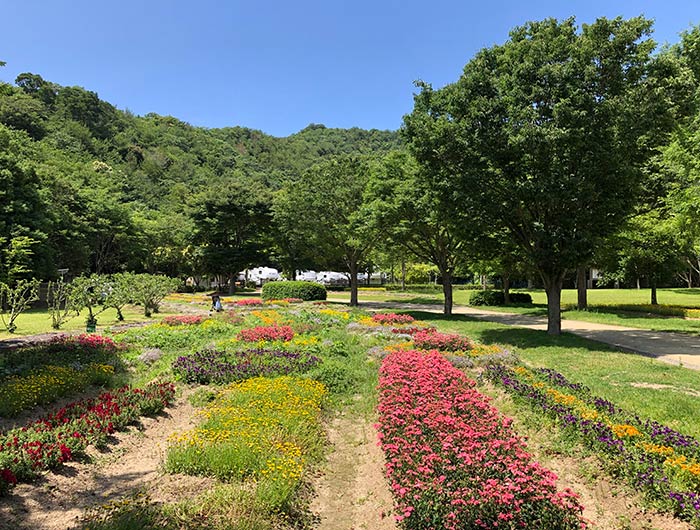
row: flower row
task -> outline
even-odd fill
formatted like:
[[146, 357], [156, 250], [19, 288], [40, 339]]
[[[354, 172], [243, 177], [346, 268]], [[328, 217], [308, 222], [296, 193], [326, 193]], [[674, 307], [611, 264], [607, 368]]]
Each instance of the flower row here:
[[372, 320], [381, 324], [408, 324], [414, 322], [415, 318], [410, 315], [406, 314], [386, 313], [377, 313], [372, 316]]
[[290, 325], [280, 325], [272, 324], [274, 325], [262, 326], [258, 326], [251, 328], [241, 330], [237, 336], [237, 339], [246, 342], [277, 341], [287, 342], [292, 340], [294, 336], [294, 331]]
[[387, 457], [387, 472], [398, 510], [397, 518], [405, 529], [521, 528], [580, 529], [586, 526], [580, 515], [582, 510], [575, 494], [570, 491], [558, 492], [555, 484], [556, 476], [531, 459], [523, 443], [510, 429], [510, 420], [501, 416], [475, 388], [475, 383], [454, 367], [439, 352], [395, 351], [385, 358], [380, 371], [379, 433], [381, 445]]
[[275, 378], [256, 378], [228, 386], [202, 412], [205, 421], [194, 430], [173, 436], [167, 456], [166, 467], [169, 471], [198, 475], [214, 476], [223, 480], [250, 480], [251, 485], [274, 500], [273, 511], [284, 512], [290, 505], [290, 500], [301, 483], [309, 459], [317, 457], [321, 451], [321, 406], [328, 392], [323, 385], [313, 380], [286, 376]]
[[38, 405], [50, 403], [61, 397], [67, 396], [82, 391], [91, 384], [106, 385], [114, 372], [114, 366], [105, 364], [91, 363], [85, 366], [76, 365], [76, 367], [47, 365], [33, 370], [26, 375], [9, 377], [0, 382], [0, 416], [14, 416], [23, 411]]
[[524, 367], [518, 367], [512, 370], [501, 366], [491, 366], [487, 373], [489, 378], [536, 409], [555, 419], [562, 428], [578, 436], [581, 441], [605, 459], [614, 475], [624, 478], [631, 486], [645, 494], [647, 498], [657, 506], [693, 523], [696, 528], [700, 528], [700, 444], [697, 440], [651, 420], [645, 420], [620, 408], [607, 400], [594, 395], [583, 385], [570, 382], [561, 374], [549, 369], [530, 370]]
[[41, 470], [50, 469], [81, 454], [87, 446], [104, 443], [108, 435], [134, 421], [141, 416], [154, 414], [162, 410], [174, 400], [175, 388], [171, 383], [150, 384], [143, 389], [124, 388], [100, 394], [97, 398], [75, 402], [25, 427], [14, 429], [0, 435], [0, 493], [4, 493], [19, 480], [30, 480]]
[[268, 349], [258, 348], [231, 352], [206, 349], [193, 354], [178, 357], [173, 364], [173, 371], [176, 376], [189, 383], [198, 383], [202, 384], [215, 383], [219, 384], [237, 381], [259, 376], [287, 375], [293, 373], [304, 373], [321, 362], [318, 357], [301, 352], [295, 352], [276, 349]]

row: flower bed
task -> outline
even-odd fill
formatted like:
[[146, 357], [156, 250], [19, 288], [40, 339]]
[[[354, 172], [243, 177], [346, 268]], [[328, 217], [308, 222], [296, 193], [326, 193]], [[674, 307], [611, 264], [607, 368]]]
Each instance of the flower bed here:
[[246, 299], [240, 299], [233, 302], [233, 305], [243, 307], [257, 306], [261, 306], [265, 303], [259, 298], [248, 298]]
[[520, 398], [530, 406], [555, 419], [562, 428], [579, 437], [582, 443], [604, 458], [614, 475], [622, 477], [634, 488], [642, 492], [656, 506], [691, 522], [695, 528], [700, 528], [700, 441], [650, 420], [641, 418], [618, 407], [609, 401], [593, 395], [586, 386], [568, 381], [563, 375], [548, 369], [531, 370], [521, 367], [511, 369], [495, 366], [488, 369], [487, 376], [493, 381]]
[[437, 352], [398, 351], [389, 355], [383, 362], [380, 374], [379, 432], [381, 445], [387, 456], [387, 473], [398, 509], [397, 518], [405, 529], [518, 528], [577, 529], [587, 527], [580, 515], [582, 509], [572, 491], [557, 492], [555, 485], [556, 476], [532, 460], [521, 439], [514, 435], [509, 426], [510, 420], [502, 417], [475, 388], [475, 384]]
[[193, 325], [200, 324], [209, 317], [202, 315], [175, 315], [164, 317], [161, 322], [166, 325], [170, 326]]
[[215, 383], [219, 384], [238, 381], [258, 376], [287, 375], [293, 373], [303, 373], [314, 367], [322, 361], [318, 357], [301, 352], [292, 352], [283, 350], [258, 348], [243, 351], [231, 352], [223, 352], [210, 349], [177, 358], [173, 364], [173, 371], [176, 376], [189, 383], [198, 383], [202, 384]]
[[381, 324], [408, 324], [414, 322], [415, 318], [410, 315], [406, 314], [386, 313], [377, 313], [372, 316], [372, 320]]
[[246, 342], [276, 341], [280, 341], [284, 342], [291, 341], [294, 336], [294, 332], [291, 326], [285, 325], [271, 325], [267, 326], [257, 326], [253, 328], [245, 329], [241, 330], [237, 335], [237, 339]]
[[416, 348], [426, 350], [437, 350], [445, 352], [465, 351], [470, 349], [474, 346], [472, 342], [469, 338], [453, 333], [445, 333], [439, 332], [429, 327], [428, 329], [416, 331], [413, 335], [413, 340]]
[[156, 414], [173, 401], [175, 390], [171, 383], [150, 384], [144, 389], [121, 388], [111, 392], [106, 392], [94, 399], [75, 402], [25, 427], [14, 429], [0, 435], [0, 493], [4, 493], [19, 480], [31, 480], [39, 471], [52, 468], [81, 454], [88, 445], [103, 443], [108, 435], [132, 422], [142, 415]]
[[59, 398], [80, 392], [92, 384], [107, 384], [114, 372], [114, 366], [95, 363], [91, 363], [85, 366], [70, 367], [50, 365], [35, 369], [23, 376], [13, 376], [0, 381], [0, 416], [13, 416], [22, 411], [38, 405], [50, 403]]
[[282, 512], [290, 509], [291, 500], [300, 484], [309, 459], [317, 457], [321, 451], [322, 430], [320, 423], [321, 405], [327, 392], [322, 384], [311, 380], [286, 376], [277, 378], [255, 378], [227, 387], [203, 410], [204, 423], [194, 430], [173, 437], [167, 456], [166, 467], [169, 471], [211, 476], [230, 481], [252, 480], [257, 491], [264, 491], [271, 511]]

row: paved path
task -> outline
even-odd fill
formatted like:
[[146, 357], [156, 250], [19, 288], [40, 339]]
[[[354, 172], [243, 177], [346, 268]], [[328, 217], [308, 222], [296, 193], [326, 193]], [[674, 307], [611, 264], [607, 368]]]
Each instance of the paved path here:
[[[655, 358], [664, 362], [693, 369], [700, 370], [700, 337], [689, 334], [653, 331], [621, 326], [562, 319], [562, 331], [567, 332], [616, 347], [623, 350]], [[547, 327], [546, 317], [540, 317], [502, 312], [489, 311], [471, 307], [454, 305], [453, 314], [464, 315], [483, 320], [514, 326], [545, 331]], [[407, 304], [384, 302], [363, 302], [359, 306], [369, 309], [394, 309], [417, 310], [438, 313], [442, 312], [442, 305], [420, 304]], [[344, 302], [341, 300], [329, 299], [329, 301]]]

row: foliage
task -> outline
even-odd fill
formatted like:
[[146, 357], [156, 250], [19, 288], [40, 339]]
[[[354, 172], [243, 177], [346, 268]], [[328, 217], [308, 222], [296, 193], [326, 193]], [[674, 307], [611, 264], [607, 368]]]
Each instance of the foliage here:
[[86, 320], [88, 326], [97, 324], [96, 316], [100, 313], [95, 313], [95, 308], [102, 305], [106, 296], [107, 285], [105, 276], [93, 274], [89, 276], [81, 276], [74, 279], [71, 283], [71, 296], [72, 308], [78, 312], [85, 308], [89, 311]]
[[117, 318], [120, 322], [124, 320], [122, 310], [125, 306], [133, 301], [135, 296], [134, 286], [138, 285], [135, 281], [134, 275], [129, 273], [118, 273], [110, 276], [106, 281], [106, 295], [102, 303], [104, 307], [116, 309], [117, 314]]
[[573, 434], [605, 460], [615, 476], [623, 477], [635, 490], [640, 491], [657, 506], [691, 521], [696, 529], [700, 527], [700, 441], [657, 423], [621, 409], [609, 401], [593, 395], [589, 389], [578, 383], [572, 383], [560, 373], [550, 369], [531, 370], [520, 366], [513, 370], [493, 365], [487, 372], [489, 378], [532, 407], [554, 418], [561, 428]]
[[314, 166], [305, 172], [302, 178], [288, 182], [284, 188], [290, 199], [283, 204], [279, 204], [275, 215], [284, 215], [286, 219], [291, 219], [296, 226], [304, 228], [305, 234], [323, 265], [331, 269], [341, 266], [350, 274], [351, 305], [357, 305], [357, 276], [361, 263], [369, 257], [369, 253], [376, 243], [376, 230], [368, 221], [368, 214], [362, 207], [365, 202], [370, 170], [367, 160], [357, 156], [343, 156]]
[[154, 311], [158, 313], [161, 301], [169, 294], [176, 291], [181, 282], [177, 279], [161, 275], [141, 274], [135, 274], [130, 277], [132, 300], [142, 306], [146, 317], [150, 317]]
[[11, 285], [0, 283], [0, 320], [9, 333], [13, 333], [17, 329], [15, 322], [19, 315], [27, 309], [32, 302], [38, 300], [38, 290], [39, 282], [35, 279], [30, 280], [20, 280]]
[[321, 300], [325, 300], [328, 295], [324, 286], [315, 282], [299, 281], [285, 281], [283, 282], [269, 282], [263, 285], [261, 295], [263, 300], [277, 300], [289, 298], [296, 298], [306, 301]]
[[475, 388], [475, 384], [439, 354], [404, 351], [391, 354], [383, 361], [380, 376], [379, 432], [381, 445], [387, 457], [387, 474], [396, 502], [400, 525], [405, 529], [456, 528], [523, 528], [579, 529], [587, 526], [580, 516], [582, 509], [573, 491], [557, 492], [555, 485], [556, 476], [531, 459], [522, 442], [509, 427], [510, 420], [502, 417]]
[[560, 333], [559, 299], [565, 272], [587, 261], [604, 238], [614, 232], [633, 210], [643, 176], [642, 169], [655, 147], [664, 143], [692, 87], [682, 63], [652, 57], [651, 22], [640, 17], [627, 20], [600, 18], [578, 30], [574, 20], [532, 22], [512, 30], [509, 42], [480, 51], [466, 66], [460, 80], [438, 91], [421, 82], [413, 112], [404, 119], [404, 132], [419, 163], [428, 168], [424, 177], [458, 208], [470, 212], [483, 235], [506, 233], [542, 278], [548, 294], [549, 333]]
[[[486, 290], [482, 291], [476, 291], [471, 294], [469, 298], [469, 305], [476, 306], [484, 305], [487, 306], [501, 306], [505, 305], [505, 294], [501, 291]], [[532, 304], [532, 297], [527, 293], [510, 293], [510, 299], [512, 304]]]

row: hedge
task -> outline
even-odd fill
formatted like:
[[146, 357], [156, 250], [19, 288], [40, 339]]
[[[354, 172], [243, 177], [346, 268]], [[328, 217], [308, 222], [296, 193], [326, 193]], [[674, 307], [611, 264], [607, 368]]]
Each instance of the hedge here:
[[281, 281], [277, 282], [271, 282], [263, 284], [261, 296], [265, 300], [279, 300], [289, 298], [297, 298], [305, 301], [318, 300], [325, 300], [327, 296], [327, 292], [324, 286], [318, 283], [303, 281]]
[[[501, 306], [505, 305], [505, 296], [502, 291], [488, 290], [471, 293], [469, 301], [469, 305], [476, 306], [484, 305], [487, 306]], [[510, 302], [513, 304], [532, 304], [532, 299], [530, 294], [526, 293], [519, 293], [515, 292], [510, 294]]]

